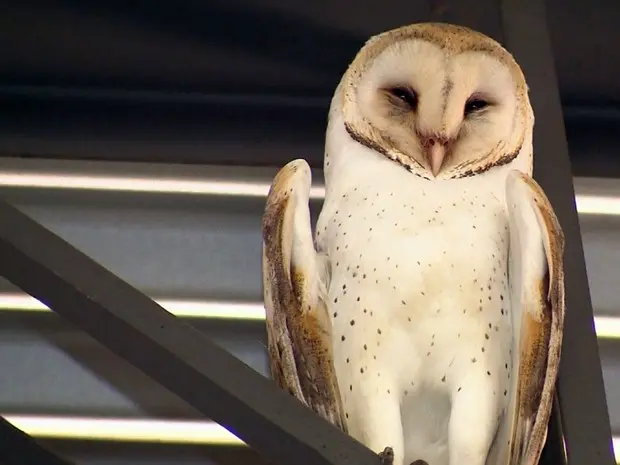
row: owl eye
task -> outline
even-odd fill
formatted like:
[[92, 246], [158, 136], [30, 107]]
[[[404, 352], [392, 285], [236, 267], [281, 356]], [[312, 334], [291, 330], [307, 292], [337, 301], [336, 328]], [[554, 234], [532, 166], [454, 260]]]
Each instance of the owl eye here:
[[466, 102], [464, 110], [465, 117], [473, 113], [481, 110], [487, 107], [489, 103], [479, 98], [472, 98]]
[[412, 90], [408, 88], [404, 87], [396, 87], [389, 90], [392, 95], [407, 104], [410, 108], [415, 109], [417, 106], [417, 94]]

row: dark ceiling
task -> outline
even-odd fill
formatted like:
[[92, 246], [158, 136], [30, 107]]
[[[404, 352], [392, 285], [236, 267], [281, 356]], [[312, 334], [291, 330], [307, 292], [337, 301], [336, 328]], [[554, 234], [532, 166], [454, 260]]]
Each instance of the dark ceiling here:
[[[311, 160], [320, 160], [327, 101], [346, 66], [364, 41], [373, 34], [411, 22], [438, 20], [469, 25], [502, 41], [499, 11], [496, 0], [428, 0], [419, 2], [355, 0], [301, 2], [288, 0], [167, 1], [124, 1], [16, 0], [0, 5], [0, 87], [0, 152], [6, 155], [62, 156], [88, 158], [124, 158], [193, 162], [278, 164], [291, 157], [290, 150], [307, 151]], [[618, 168], [614, 137], [620, 126], [620, 4], [619, 0], [547, 0], [547, 17], [557, 67], [573, 163], [583, 174], [609, 174]]]

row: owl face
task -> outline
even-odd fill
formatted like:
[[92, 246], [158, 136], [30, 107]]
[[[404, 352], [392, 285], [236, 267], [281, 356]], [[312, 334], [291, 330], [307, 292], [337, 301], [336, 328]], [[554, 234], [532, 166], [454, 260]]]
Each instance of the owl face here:
[[[524, 107], [529, 108], [524, 81], [512, 57], [497, 44], [495, 49], [468, 44], [449, 36], [447, 41], [445, 35], [434, 41], [432, 37], [416, 37], [394, 38], [382, 47], [377, 47], [377, 42], [385, 41], [387, 37], [382, 37], [365, 47], [381, 48], [370, 58], [368, 53], [357, 55], [365, 60], [357, 63], [356, 72], [350, 73], [345, 92], [346, 103], [345, 121], [350, 134], [359, 140], [371, 140], [373, 147], [394, 157], [408, 160], [432, 177], [453, 177], [457, 174], [490, 166], [518, 153], [522, 144], [528, 115], [523, 112]], [[470, 39], [469, 30], [458, 29], [456, 34], [464, 34]], [[496, 43], [485, 37], [491, 45]], [[440, 26], [436, 34], [443, 32]]]

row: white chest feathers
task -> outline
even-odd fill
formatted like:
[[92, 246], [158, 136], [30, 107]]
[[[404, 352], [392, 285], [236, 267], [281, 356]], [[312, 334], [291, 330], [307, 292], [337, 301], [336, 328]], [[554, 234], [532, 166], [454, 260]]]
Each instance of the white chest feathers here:
[[[467, 180], [431, 182], [408, 175], [406, 182], [368, 177], [329, 191], [317, 226], [316, 241], [320, 250], [327, 255], [331, 271], [327, 300], [332, 320], [335, 366], [352, 435], [365, 443], [383, 439], [380, 429], [402, 428], [401, 434], [390, 434], [391, 438], [404, 436], [404, 444], [394, 444], [394, 450], [404, 450], [404, 464], [421, 458], [433, 465], [449, 464], [448, 433], [454, 400], [472, 398], [471, 402], [457, 402], [463, 408], [471, 408], [470, 415], [484, 415], [491, 435], [506, 406], [509, 385], [512, 329], [508, 283], [508, 221], [503, 200], [493, 189], [478, 180], [474, 183]], [[377, 451], [385, 444], [376, 444]]]

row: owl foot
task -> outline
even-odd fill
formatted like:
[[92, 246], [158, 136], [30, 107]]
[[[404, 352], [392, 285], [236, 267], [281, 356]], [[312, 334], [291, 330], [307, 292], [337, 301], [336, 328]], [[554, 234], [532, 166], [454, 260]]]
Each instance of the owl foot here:
[[386, 448], [382, 452], [378, 454], [380, 458], [381, 462], [381, 465], [393, 465], [394, 457], [394, 452], [392, 448], [390, 447], [384, 447]]

